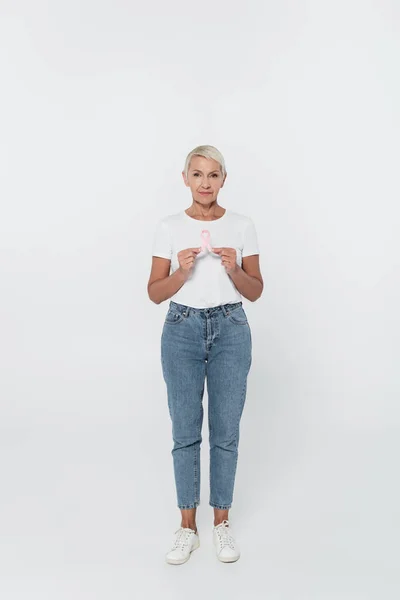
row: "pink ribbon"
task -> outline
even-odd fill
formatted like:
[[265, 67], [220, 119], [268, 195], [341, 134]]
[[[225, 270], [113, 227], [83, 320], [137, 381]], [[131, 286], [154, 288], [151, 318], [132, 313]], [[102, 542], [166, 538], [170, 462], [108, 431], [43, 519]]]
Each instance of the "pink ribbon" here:
[[211, 253], [212, 249], [210, 242], [210, 232], [207, 230], [202, 230], [201, 235], [201, 242], [202, 240], [201, 250], [203, 251], [207, 248]]

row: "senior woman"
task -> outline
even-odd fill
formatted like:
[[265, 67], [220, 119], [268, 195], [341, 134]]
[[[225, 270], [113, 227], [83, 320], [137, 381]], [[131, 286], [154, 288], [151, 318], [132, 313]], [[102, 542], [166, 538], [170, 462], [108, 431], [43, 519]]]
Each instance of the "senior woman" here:
[[251, 331], [242, 303], [242, 296], [253, 302], [261, 296], [264, 285], [259, 264], [259, 250], [255, 226], [249, 217], [223, 208], [218, 203], [218, 195], [225, 182], [227, 174], [223, 156], [214, 146], [197, 146], [188, 154], [182, 174], [185, 184], [191, 190], [192, 204], [189, 208], [163, 218], [158, 222], [154, 236], [152, 266], [148, 286], [148, 296], [157, 305], [170, 298], [161, 338], [161, 357], [163, 376], [167, 387], [168, 406], [172, 424], [173, 447], [172, 452], [178, 507], [181, 511], [181, 526], [175, 533], [172, 546], [165, 558], [169, 564], [182, 564], [188, 560], [192, 551], [199, 547], [199, 537], [196, 525], [196, 510], [200, 503], [200, 448], [202, 436], [204, 386], [207, 380], [210, 457], [210, 504], [214, 510], [213, 541], [218, 559], [224, 562], [235, 562], [241, 555], [227, 515], [232, 504], [238, 455], [239, 425], [244, 405], [252, 353]]

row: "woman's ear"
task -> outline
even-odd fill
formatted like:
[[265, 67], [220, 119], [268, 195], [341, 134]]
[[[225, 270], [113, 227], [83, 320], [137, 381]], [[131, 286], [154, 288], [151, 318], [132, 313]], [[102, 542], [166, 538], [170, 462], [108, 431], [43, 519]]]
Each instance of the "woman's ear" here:
[[184, 182], [187, 188], [188, 186], [189, 188], [189, 184], [185, 176], [184, 170], [183, 172], [182, 170], [182, 174]]

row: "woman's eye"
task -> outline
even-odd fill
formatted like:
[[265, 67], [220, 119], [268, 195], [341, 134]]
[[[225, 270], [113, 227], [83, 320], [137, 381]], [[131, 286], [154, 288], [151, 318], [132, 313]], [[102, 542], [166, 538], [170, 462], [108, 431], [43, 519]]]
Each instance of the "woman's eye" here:
[[[212, 177], [218, 177], [218, 174], [216, 173], [212, 175], [214, 176]], [[198, 173], [194, 173], [193, 176], [195, 176], [195, 177], [199, 175]]]

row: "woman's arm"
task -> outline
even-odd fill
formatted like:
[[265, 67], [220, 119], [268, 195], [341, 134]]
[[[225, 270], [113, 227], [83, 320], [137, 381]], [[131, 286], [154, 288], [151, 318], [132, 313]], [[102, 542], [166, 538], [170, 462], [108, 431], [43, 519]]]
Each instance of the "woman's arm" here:
[[242, 295], [247, 299], [253, 302], [260, 298], [263, 290], [263, 279], [260, 270], [259, 259], [259, 255], [253, 255], [242, 258], [242, 268], [236, 262], [236, 267], [232, 271], [228, 273], [239, 292]]
[[212, 248], [214, 253], [220, 255], [222, 264], [225, 268], [226, 272], [232, 280], [238, 291], [242, 295], [247, 299], [253, 302], [261, 296], [263, 289], [263, 281], [260, 270], [259, 261], [259, 254], [247, 256], [242, 258], [242, 268], [236, 263], [236, 249], [228, 247]]
[[171, 261], [168, 259], [152, 256], [152, 266], [147, 290], [149, 298], [155, 303], [158, 304], [171, 297], [180, 289], [187, 279], [180, 269], [177, 269], [173, 274], [169, 275]]
[[148, 285], [148, 295], [152, 301], [158, 304], [171, 297], [180, 289], [187, 280], [193, 269], [196, 257], [202, 248], [187, 248], [178, 252], [177, 256], [179, 267], [172, 275], [169, 275], [171, 261], [169, 259], [153, 256], [151, 273]]
[[[181, 288], [187, 279], [188, 275], [188, 271], [182, 271], [180, 267], [173, 274], [169, 275], [171, 260], [153, 256], [152, 261], [152, 267], [148, 285], [148, 293], [149, 297], [154, 303], [159, 304], [171, 297]], [[261, 296], [263, 289], [263, 281], [260, 270], [259, 261], [259, 255], [254, 255], [242, 258], [242, 268], [236, 262], [236, 251], [233, 249], [218, 249], [230, 252], [233, 251], [235, 256], [229, 257], [234, 268], [226, 270], [241, 295], [253, 302]], [[192, 249], [181, 252], [192, 253], [198, 253], [198, 249]], [[189, 259], [193, 261], [193, 257]]]

